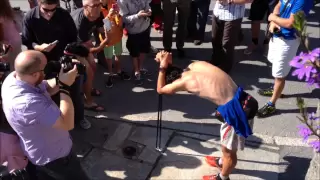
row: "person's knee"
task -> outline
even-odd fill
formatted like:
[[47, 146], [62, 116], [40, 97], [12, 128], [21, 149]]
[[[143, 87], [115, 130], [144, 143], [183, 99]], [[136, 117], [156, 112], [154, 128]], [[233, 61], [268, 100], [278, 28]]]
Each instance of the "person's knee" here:
[[233, 164], [235, 166], [237, 163], [237, 150], [231, 150], [225, 147], [222, 147], [223, 159], [227, 160]]

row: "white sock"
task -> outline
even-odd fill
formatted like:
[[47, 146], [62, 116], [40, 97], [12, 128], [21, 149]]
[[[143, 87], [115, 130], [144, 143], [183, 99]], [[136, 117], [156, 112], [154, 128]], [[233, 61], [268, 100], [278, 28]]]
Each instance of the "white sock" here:
[[220, 166], [224, 163], [223, 162], [222, 158], [219, 158], [219, 162], [218, 162]]
[[230, 177], [226, 176], [222, 176], [220, 172], [219, 174], [219, 175], [222, 180], [226, 180]]

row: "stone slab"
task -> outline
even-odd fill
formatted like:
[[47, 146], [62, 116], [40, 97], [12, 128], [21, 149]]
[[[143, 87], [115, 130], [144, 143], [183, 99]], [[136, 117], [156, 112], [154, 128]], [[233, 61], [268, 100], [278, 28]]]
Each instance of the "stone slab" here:
[[90, 153], [82, 162], [83, 166], [91, 180], [111, 180], [109, 179], [117, 180], [124, 179], [137, 180], [141, 180], [146, 178], [148, 174], [151, 170], [152, 166], [150, 165], [127, 159], [116, 155], [104, 150], [94, 149]]
[[[205, 141], [201, 141], [195, 138], [189, 138], [185, 136], [176, 135], [171, 142], [164, 156], [160, 160], [152, 174], [151, 179], [200, 179], [204, 175], [208, 175], [216, 173], [220, 170], [210, 167], [204, 162], [204, 156], [209, 155], [221, 156], [220, 150], [220, 143], [215, 138]], [[243, 151], [238, 151], [238, 163], [236, 169], [230, 177], [231, 179], [262, 180], [269, 179], [276, 180], [278, 179], [279, 163], [279, 147], [270, 145], [260, 145], [259, 148], [252, 146], [253, 147], [248, 147]]]

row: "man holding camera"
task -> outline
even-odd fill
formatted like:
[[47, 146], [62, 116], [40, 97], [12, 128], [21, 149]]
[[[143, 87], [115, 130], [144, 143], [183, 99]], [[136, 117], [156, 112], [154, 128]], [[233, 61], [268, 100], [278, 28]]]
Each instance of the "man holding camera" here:
[[293, 59], [297, 52], [298, 48], [300, 44], [300, 38], [296, 36], [296, 31], [293, 27], [294, 22], [295, 18], [294, 15], [298, 12], [303, 10], [304, 0], [280, 0], [276, 6], [272, 14], [269, 15], [268, 19], [270, 23], [269, 31], [274, 34], [269, 43], [268, 59], [272, 64], [272, 76], [275, 78], [274, 87], [266, 89], [259, 90], [258, 94], [267, 96], [271, 95], [271, 99], [259, 110], [258, 115], [260, 117], [266, 117], [274, 114], [276, 111], [275, 105], [277, 100], [279, 99], [281, 95], [285, 85], [285, 78], [289, 73], [291, 68], [288, 62]]
[[160, 63], [159, 75], [157, 85], [157, 92], [160, 94], [173, 94], [179, 91], [185, 91], [209, 100], [218, 106], [216, 113], [217, 118], [222, 122], [220, 133], [222, 149], [222, 157], [220, 158], [209, 156], [206, 157], [206, 161], [210, 165], [221, 169], [221, 173], [209, 176], [204, 176], [202, 180], [230, 180], [229, 175], [236, 165], [237, 161], [237, 152], [238, 148], [243, 151], [244, 147], [245, 139], [252, 134], [253, 119], [258, 109], [258, 102], [241, 88], [237, 86], [230, 76], [220, 69], [204, 61], [198, 61], [191, 64], [183, 72], [177, 67], [172, 66], [172, 55], [167, 52], [159, 52], [156, 57], [156, 61]]
[[[23, 44], [26, 45], [29, 50], [36, 50], [44, 53], [46, 57], [49, 61], [59, 61], [64, 54], [64, 50], [66, 45], [77, 41], [77, 31], [74, 23], [72, 18], [69, 13], [69, 12], [59, 7], [59, 0], [39, 0], [39, 6], [32, 9], [27, 13], [23, 22], [23, 29], [22, 36]], [[75, 119], [83, 129], [88, 129], [91, 127], [91, 123], [85, 119], [84, 114], [84, 109], [83, 92], [82, 88], [83, 84], [83, 77], [80, 75], [72, 86], [71, 93], [72, 100], [75, 105]], [[59, 94], [57, 94], [52, 96], [52, 98], [58, 105], [60, 101]], [[82, 60], [84, 61], [80, 63], [86, 63], [86, 60]]]
[[[44, 80], [45, 75], [44, 71], [47, 64], [47, 59], [41, 52], [30, 50], [19, 54], [15, 61], [15, 71], [8, 75], [4, 82], [2, 87], [3, 109], [8, 121], [11, 126], [21, 139], [22, 148], [30, 161], [40, 170], [47, 172], [51, 172], [55, 179], [88, 179], [81, 167], [77, 158], [72, 152], [72, 141], [68, 132], [74, 128], [74, 107], [70, 97], [70, 87], [74, 82], [78, 74], [77, 69], [75, 64], [73, 69], [66, 73], [60, 72], [58, 79]], [[58, 92], [60, 96], [60, 108], [53, 102], [50, 96]]]

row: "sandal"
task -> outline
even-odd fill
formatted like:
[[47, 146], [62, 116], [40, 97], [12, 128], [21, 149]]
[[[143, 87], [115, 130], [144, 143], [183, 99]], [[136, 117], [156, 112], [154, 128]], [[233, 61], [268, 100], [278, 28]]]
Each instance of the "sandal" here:
[[85, 105], [84, 104], [84, 109], [96, 112], [101, 112], [105, 111], [104, 107], [98, 105], [94, 103], [93, 102], [91, 106]]
[[101, 91], [98, 90], [94, 88], [92, 88], [91, 95], [94, 96], [101, 96]]
[[220, 158], [212, 156], [207, 156], [206, 155], [205, 160], [210, 166], [215, 167], [221, 169], [222, 169], [222, 167], [219, 163], [219, 160]]

